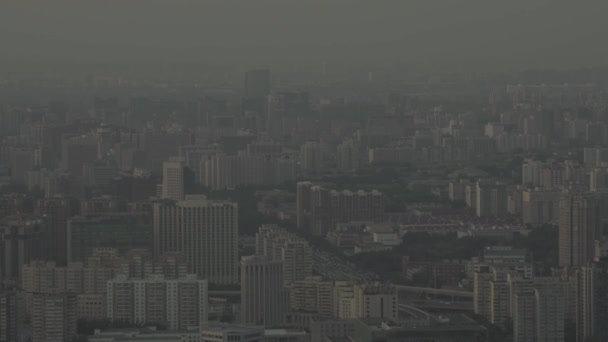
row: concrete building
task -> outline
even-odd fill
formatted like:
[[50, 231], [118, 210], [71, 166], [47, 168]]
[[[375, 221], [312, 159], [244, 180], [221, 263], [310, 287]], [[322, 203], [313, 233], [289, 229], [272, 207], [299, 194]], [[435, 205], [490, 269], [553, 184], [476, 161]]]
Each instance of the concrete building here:
[[93, 335], [87, 336], [87, 342], [146, 342], [150, 341], [161, 342], [200, 342], [201, 338], [198, 326], [195, 328], [191, 328], [180, 330], [158, 330], [154, 327], [127, 329], [116, 329], [102, 330], [96, 329]]
[[16, 292], [8, 290], [1, 290], [0, 286], [0, 341], [6, 342], [17, 341], [18, 321], [18, 298]]
[[490, 181], [480, 181], [477, 182], [476, 189], [476, 212], [477, 216], [482, 217], [492, 216], [501, 217], [507, 214], [507, 192], [506, 185], [498, 182]]
[[300, 312], [315, 313], [320, 319], [325, 319], [333, 317], [333, 282], [329, 281], [325, 281], [319, 276], [310, 276], [302, 280], [295, 281], [289, 285], [289, 295], [290, 303], [289, 308], [290, 312]]
[[47, 258], [47, 229], [44, 220], [38, 217], [30, 217], [18, 215], [5, 218], [0, 223], [0, 276], [11, 278], [17, 278], [20, 274], [21, 266], [34, 260]]
[[590, 337], [596, 337], [603, 340], [608, 338], [608, 327], [606, 323], [608, 320], [608, 258], [601, 258], [597, 261], [588, 263], [577, 272], [577, 312], [576, 319], [577, 341], [584, 341]]
[[245, 325], [241, 325], [221, 323], [206, 323], [201, 325], [200, 332], [201, 337], [200, 342], [264, 342], [264, 328], [261, 326]]
[[241, 259], [241, 323], [261, 325], [267, 327], [275, 327], [280, 326], [284, 323], [289, 304], [289, 298], [288, 290], [284, 287], [283, 270], [282, 261], [276, 260], [263, 256], [248, 256]]
[[166, 279], [160, 275], [153, 276], [142, 279], [131, 279], [126, 276], [121, 275], [107, 282], [107, 311], [109, 320], [122, 320], [139, 324], [150, 322], [165, 322], [169, 329], [176, 330], [196, 326], [207, 321], [208, 313], [208, 288], [206, 280], [199, 280], [196, 275], [191, 274], [177, 279]]
[[362, 285], [355, 285], [354, 289], [355, 307], [357, 318], [379, 318], [391, 320], [398, 320], [398, 294], [396, 288], [389, 285], [377, 284], [364, 284]]
[[325, 338], [337, 337], [354, 336], [354, 320], [343, 319], [345, 320], [324, 320], [312, 322], [310, 327], [311, 335], [311, 341], [324, 341]]
[[284, 285], [287, 286], [293, 282], [304, 279], [312, 274], [312, 266], [313, 262], [312, 255], [312, 250], [307, 240], [290, 233], [276, 225], [262, 225], [259, 229], [256, 235], [256, 254], [266, 256], [283, 262], [283, 271]]
[[189, 266], [189, 271], [197, 274], [211, 283], [226, 284], [238, 284], [238, 225], [237, 204], [232, 202], [207, 200], [205, 196], [187, 196], [184, 201], [168, 201], [154, 204], [154, 253], [156, 257], [169, 252], [181, 253], [185, 258]]
[[170, 199], [178, 201], [184, 199], [184, 163], [180, 161], [167, 161], [163, 163], [163, 173], [162, 194], [162, 198], [166, 199]]
[[208, 187], [213, 190], [233, 189], [240, 185], [278, 185], [288, 181], [295, 180], [296, 176], [296, 160], [287, 154], [276, 155], [254, 154], [243, 153], [236, 155], [216, 154], [200, 162], [200, 183]]
[[583, 194], [570, 194], [562, 195], [560, 202], [559, 229], [559, 266], [577, 267], [582, 266], [593, 260], [595, 253], [595, 240], [599, 238], [600, 220], [600, 210], [599, 199], [595, 196], [589, 193]]
[[317, 142], [308, 142], [300, 147], [300, 159], [301, 167], [304, 172], [310, 173], [319, 172], [323, 167], [323, 148], [321, 144]]
[[337, 223], [360, 221], [373, 221], [380, 218], [384, 214], [385, 198], [383, 194], [377, 191], [359, 191], [355, 192], [346, 190], [342, 191], [338, 191], [308, 182], [299, 182], [297, 185], [297, 213], [298, 227], [301, 229], [306, 229], [315, 236], [324, 236], [330, 231], [335, 229]]
[[33, 296], [32, 309], [32, 328], [33, 342], [65, 342], [76, 336], [77, 332], [77, 299], [75, 295], [69, 294], [36, 294]]
[[556, 222], [559, 220], [559, 205], [561, 193], [556, 191], [546, 191], [539, 189], [530, 189], [522, 192], [522, 221], [524, 224], [539, 225]]

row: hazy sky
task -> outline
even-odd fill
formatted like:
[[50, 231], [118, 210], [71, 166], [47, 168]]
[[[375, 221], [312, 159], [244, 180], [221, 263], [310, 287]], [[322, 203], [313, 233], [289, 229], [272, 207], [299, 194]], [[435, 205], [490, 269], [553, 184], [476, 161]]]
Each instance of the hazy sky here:
[[93, 0], [63, 1], [5, 0], [0, 3], [0, 59], [42, 61], [51, 60], [89, 62], [123, 61], [204, 62], [267, 63], [307, 63], [320, 60], [378, 64], [401, 62], [423, 65], [522, 67], [571, 67], [604, 65], [608, 58], [606, 1], [518, 0], [514, 1], [474, 0], [380, 0], [357, 1], [337, 0], [225, 0], [221, 1], [149, 0]]

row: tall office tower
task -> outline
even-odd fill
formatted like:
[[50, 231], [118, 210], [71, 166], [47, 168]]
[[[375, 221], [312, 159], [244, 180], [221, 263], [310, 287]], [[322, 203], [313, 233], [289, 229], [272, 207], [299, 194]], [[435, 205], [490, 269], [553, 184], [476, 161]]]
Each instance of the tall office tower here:
[[600, 220], [600, 202], [598, 198], [592, 194], [571, 193], [562, 195], [560, 202], [559, 229], [559, 266], [577, 267], [582, 266], [593, 260], [595, 249], [595, 240], [599, 238]]
[[33, 296], [32, 317], [32, 324], [33, 342], [65, 342], [76, 336], [77, 332], [77, 300], [75, 295], [69, 294], [37, 294]]
[[577, 341], [586, 341], [586, 338], [595, 337], [602, 341], [608, 339], [608, 307], [608, 258], [604, 257], [581, 268], [577, 273], [577, 312], [576, 319]]
[[0, 341], [5, 342], [10, 342], [17, 341], [18, 313], [17, 309], [18, 305], [17, 301], [18, 301], [16, 292], [10, 291], [3, 291], [0, 285]]
[[315, 236], [324, 236], [330, 231], [334, 229], [337, 223], [355, 221], [373, 221], [378, 219], [384, 214], [385, 198], [383, 194], [375, 190], [367, 192], [363, 191], [352, 192], [347, 190], [341, 191], [336, 191], [308, 182], [299, 182], [297, 185], [297, 221], [299, 229], [306, 229]]
[[300, 147], [300, 160], [303, 171], [308, 172], [318, 172], [322, 169], [323, 165], [323, 148], [321, 144], [317, 142], [307, 142]]
[[477, 216], [481, 217], [494, 216], [500, 217], [507, 214], [507, 194], [506, 185], [498, 182], [490, 181], [480, 181], [477, 182], [476, 209]]
[[594, 168], [590, 171], [589, 176], [589, 183], [590, 181], [589, 187], [591, 192], [597, 192], [604, 191], [608, 190], [608, 168], [603, 167], [601, 168]]
[[14, 216], [3, 219], [0, 223], [0, 275], [9, 278], [18, 278], [22, 265], [29, 263], [31, 260], [42, 259], [47, 257], [46, 249], [47, 245], [46, 240], [46, 226], [43, 220], [36, 217]]
[[161, 274], [142, 279], [133, 279], [121, 275], [107, 282], [107, 311], [109, 320], [121, 320], [139, 324], [150, 322], [166, 322], [168, 328], [174, 330], [197, 326], [207, 321], [208, 313], [208, 286], [206, 280], [201, 280], [193, 273], [177, 279], [165, 279]]
[[245, 97], [250, 98], [262, 98], [270, 94], [271, 88], [271, 79], [270, 70], [266, 69], [254, 69], [246, 72], [245, 76], [244, 85]]
[[83, 166], [86, 164], [91, 164], [98, 159], [98, 142], [96, 138], [92, 136], [78, 136], [65, 139], [62, 142], [62, 168], [67, 171], [74, 177], [80, 178], [84, 176], [83, 172], [84, 172]]
[[289, 288], [290, 296], [290, 304], [289, 308], [290, 312], [303, 312], [315, 314], [319, 318], [329, 318], [333, 317], [333, 282], [329, 281], [325, 281], [319, 276], [309, 276], [302, 280], [296, 281], [290, 284]]
[[49, 260], [53, 261], [62, 266], [67, 264], [67, 242], [68, 238], [67, 231], [67, 224], [68, 220], [75, 212], [75, 204], [69, 199], [59, 197], [55, 198], [48, 198], [42, 199], [37, 202], [35, 211], [37, 215], [44, 217], [46, 223], [47, 229], [48, 256]]
[[288, 232], [284, 229], [276, 225], [261, 225], [256, 236], [256, 254], [266, 256], [283, 262], [283, 269], [284, 285], [287, 286], [295, 281], [304, 279], [312, 274], [312, 250], [309, 244], [306, 240]]
[[154, 253], [156, 257], [169, 252], [176, 252], [182, 254], [186, 259], [191, 273], [195, 273], [210, 283], [223, 284], [238, 284], [238, 208], [236, 203], [225, 201], [217, 201], [207, 200], [205, 196], [187, 196], [184, 201], [168, 201], [154, 204]]
[[162, 198], [175, 200], [178, 201], [184, 199], [184, 166], [183, 162], [179, 161], [168, 161], [163, 163], [163, 173], [162, 194]]
[[280, 326], [284, 323], [289, 304], [288, 291], [284, 286], [283, 271], [282, 262], [277, 260], [262, 256], [250, 256], [241, 258], [241, 323], [261, 325], [268, 327]]

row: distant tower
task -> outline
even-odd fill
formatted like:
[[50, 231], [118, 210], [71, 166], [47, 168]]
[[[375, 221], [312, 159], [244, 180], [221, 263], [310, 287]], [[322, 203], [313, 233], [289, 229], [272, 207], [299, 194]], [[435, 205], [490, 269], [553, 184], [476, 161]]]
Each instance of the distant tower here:
[[164, 198], [176, 200], [182, 200], [184, 197], [184, 164], [180, 161], [169, 161], [163, 163], [163, 176], [162, 197]]
[[284, 323], [284, 317], [288, 309], [288, 290], [284, 287], [283, 268], [283, 262], [263, 256], [248, 256], [241, 259], [241, 323], [261, 325], [268, 327], [279, 326]]
[[262, 98], [270, 94], [271, 88], [271, 81], [270, 70], [266, 69], [254, 69], [246, 72], [245, 76], [244, 87], [245, 93], [245, 97], [250, 98]]
[[595, 249], [595, 240], [598, 238], [600, 226], [600, 211], [599, 198], [590, 194], [564, 194], [560, 200], [559, 209], [559, 266], [580, 267], [593, 260]]

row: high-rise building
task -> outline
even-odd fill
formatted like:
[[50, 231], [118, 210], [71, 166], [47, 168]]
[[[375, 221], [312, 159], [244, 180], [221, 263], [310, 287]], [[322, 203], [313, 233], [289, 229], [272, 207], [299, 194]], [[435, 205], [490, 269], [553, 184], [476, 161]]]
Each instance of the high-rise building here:
[[318, 172], [322, 169], [323, 165], [323, 148], [321, 144], [317, 142], [307, 142], [301, 146], [300, 151], [300, 160], [303, 171], [308, 172]]
[[595, 253], [595, 240], [599, 238], [600, 220], [600, 204], [599, 199], [595, 195], [587, 193], [570, 193], [562, 195], [560, 200], [559, 229], [559, 266], [577, 267], [585, 265], [588, 262], [592, 261]]
[[476, 208], [476, 212], [478, 217], [495, 216], [499, 217], [507, 214], [507, 194], [506, 185], [498, 182], [490, 181], [477, 181]]
[[533, 160], [526, 160], [522, 167], [522, 184], [531, 186], [535, 187], [541, 185], [541, 171], [543, 164], [542, 162]]
[[184, 164], [180, 161], [168, 161], [163, 163], [163, 173], [162, 194], [162, 198], [175, 200], [178, 201], [184, 199]]
[[256, 235], [256, 254], [266, 256], [283, 262], [283, 274], [285, 287], [295, 281], [304, 279], [312, 274], [312, 250], [308, 242], [304, 239], [288, 232], [284, 229], [276, 225], [262, 225]]
[[268, 327], [273, 327], [283, 325], [289, 306], [288, 292], [284, 285], [282, 261], [276, 260], [263, 256], [248, 256], [241, 259], [241, 323], [261, 325]]
[[271, 88], [271, 81], [270, 70], [266, 69], [254, 69], [246, 72], [245, 77], [244, 83], [245, 97], [250, 98], [262, 98], [270, 94]]
[[349, 139], [340, 144], [337, 148], [338, 164], [338, 169], [347, 172], [351, 172], [359, 168], [360, 162], [360, 151], [359, 144], [351, 139]]
[[9, 278], [15, 278], [19, 276], [22, 265], [26, 264], [33, 260], [40, 259], [45, 259], [47, 256], [46, 226], [43, 220], [37, 217], [28, 217], [19, 215], [6, 218], [0, 222], [0, 275]]
[[0, 287], [0, 341], [7, 342], [17, 341], [18, 316], [18, 301], [16, 292], [8, 290], [4, 291]]
[[207, 200], [205, 196], [187, 196], [184, 201], [165, 201], [154, 205], [154, 253], [156, 257], [169, 252], [177, 252], [184, 256], [189, 267], [189, 272], [197, 274], [211, 283], [224, 284], [238, 284], [238, 217], [237, 204], [227, 201], [217, 201]]
[[393, 321], [398, 319], [398, 297], [397, 290], [393, 286], [381, 284], [363, 284], [354, 286], [354, 294], [356, 306], [357, 318], [378, 318], [387, 319]]
[[94, 136], [88, 135], [83, 136], [79, 136], [67, 138], [62, 141], [62, 165], [63, 169], [69, 172], [73, 177], [82, 178], [84, 175], [84, 170], [83, 166], [87, 164], [91, 164], [98, 159], [98, 141]]
[[538, 189], [531, 190], [522, 191], [522, 221], [524, 224], [539, 225], [559, 221], [559, 205], [561, 193], [554, 191], [545, 191]]
[[588, 338], [593, 337], [603, 340], [608, 339], [608, 307], [608, 258], [601, 258], [597, 261], [588, 263], [578, 271], [577, 278], [577, 312], [576, 319], [577, 341], [584, 341]]
[[190, 274], [177, 279], [166, 279], [161, 275], [155, 275], [142, 279], [138, 278], [134, 279], [121, 275], [107, 282], [107, 306], [108, 318], [112, 320], [122, 320], [134, 323], [141, 324], [148, 322], [166, 322], [169, 329], [183, 329], [199, 325], [207, 321], [208, 313], [208, 289], [206, 280], [199, 280], [195, 274]]
[[290, 312], [301, 312], [314, 313], [320, 318], [329, 318], [333, 317], [333, 282], [329, 281], [325, 281], [319, 276], [310, 276], [302, 280], [295, 281], [289, 285], [290, 299], [290, 304], [289, 308]]
[[54, 261], [59, 265], [67, 265], [67, 242], [68, 238], [67, 231], [67, 224], [68, 220], [75, 212], [75, 206], [72, 200], [65, 198], [57, 197], [55, 198], [47, 198], [39, 200], [36, 206], [36, 211], [37, 215], [44, 217], [47, 226], [48, 260]]
[[76, 295], [70, 294], [36, 294], [33, 296], [32, 313], [32, 326], [33, 342], [65, 342], [76, 336], [77, 332], [77, 300]]

